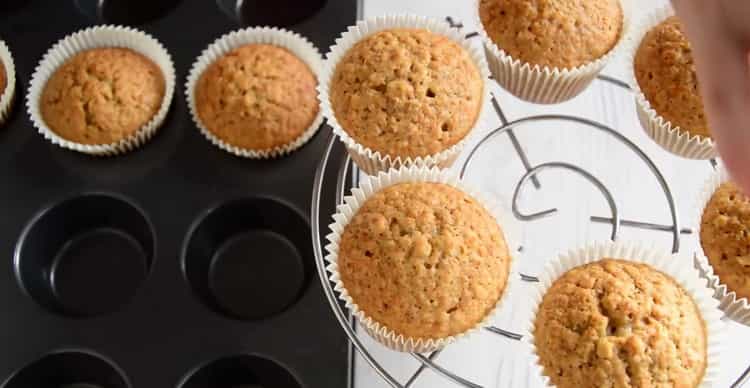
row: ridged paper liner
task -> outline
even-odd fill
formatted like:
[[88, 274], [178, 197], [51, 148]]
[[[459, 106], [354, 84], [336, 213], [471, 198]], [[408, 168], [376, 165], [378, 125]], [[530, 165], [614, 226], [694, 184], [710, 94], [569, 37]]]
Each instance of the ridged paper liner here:
[[[746, 298], [742, 297], [738, 297], [736, 293], [728, 288], [715, 273], [702, 247], [699, 236], [699, 251], [695, 253], [694, 263], [701, 276], [707, 280], [709, 287], [713, 289], [715, 298], [719, 301], [719, 308], [724, 312], [725, 316], [739, 323], [750, 326], [750, 304]], [[700, 234], [702, 216], [708, 203], [717, 189], [723, 184], [731, 180], [729, 174], [723, 166], [720, 166], [705, 182], [693, 207], [695, 212], [692, 216], [691, 225], [696, 233]]]
[[475, 24], [482, 39], [489, 67], [494, 79], [507, 91], [520, 99], [537, 104], [554, 104], [563, 102], [575, 97], [586, 89], [613, 57], [623, 49], [630, 33], [632, 9], [631, 0], [620, 0], [623, 16], [623, 22], [618, 41], [612, 49], [600, 58], [588, 63], [572, 68], [555, 68], [547, 66], [534, 65], [512, 57], [498, 46], [489, 36], [484, 27], [479, 14], [479, 0], [475, 0], [472, 4]]
[[721, 320], [722, 315], [710, 290], [699, 276], [698, 272], [682, 258], [667, 252], [632, 243], [610, 242], [603, 242], [576, 249], [562, 255], [546, 264], [536, 289], [531, 292], [533, 311], [527, 324], [525, 339], [531, 346], [533, 362], [532, 368], [541, 376], [545, 386], [552, 386], [549, 378], [544, 373], [534, 341], [534, 326], [538, 309], [545, 294], [555, 280], [571, 269], [587, 264], [599, 261], [604, 258], [621, 259], [646, 264], [674, 279], [694, 301], [705, 323], [707, 339], [707, 358], [705, 374], [699, 387], [717, 387], [720, 367], [720, 355], [723, 347], [724, 333], [724, 324]]
[[667, 18], [674, 15], [674, 11], [671, 6], [667, 5], [652, 12], [634, 28], [632, 37], [629, 41], [629, 48], [626, 55], [628, 76], [631, 87], [635, 93], [636, 109], [639, 120], [646, 133], [658, 144], [666, 150], [676, 155], [690, 159], [710, 159], [719, 156], [714, 141], [710, 138], [693, 135], [673, 125], [659, 114], [651, 106], [636, 79], [634, 67], [636, 53], [642, 40], [651, 29]]
[[322, 61], [319, 51], [310, 41], [296, 33], [283, 29], [267, 27], [253, 27], [227, 33], [216, 40], [205, 49], [193, 64], [187, 79], [185, 91], [190, 112], [193, 120], [201, 132], [211, 143], [224, 150], [237, 156], [255, 159], [268, 159], [286, 155], [299, 148], [315, 135], [322, 124], [323, 118], [322, 109], [318, 109], [318, 113], [309, 127], [293, 141], [287, 144], [264, 150], [242, 148], [223, 141], [211, 132], [201, 121], [197, 111], [195, 97], [195, 89], [202, 73], [214, 62], [227, 53], [242, 46], [250, 44], [268, 44], [287, 49], [298, 58], [304, 62], [315, 76], [319, 85], [322, 65]]
[[[449, 26], [446, 22], [413, 15], [390, 15], [358, 22], [343, 33], [326, 57], [320, 83], [318, 87], [320, 101], [323, 112], [334, 132], [345, 145], [350, 156], [361, 170], [371, 175], [394, 168], [413, 165], [418, 166], [447, 168], [451, 166], [478, 125], [482, 123], [488, 113], [487, 98], [489, 91], [488, 79], [489, 73], [484, 55], [466, 39], [460, 31]], [[470, 56], [477, 68], [483, 81], [482, 101], [479, 114], [473, 126], [461, 141], [442, 151], [432, 155], [409, 158], [393, 157], [373, 150], [359, 143], [344, 130], [336, 118], [331, 105], [329, 89], [338, 63], [354, 45], [373, 34], [381, 31], [396, 28], [407, 28], [426, 29], [434, 33], [447, 37], [461, 46]]]
[[[325, 248], [327, 252], [326, 259], [328, 264], [327, 269], [330, 275], [329, 280], [333, 282], [340, 298], [370, 336], [387, 347], [396, 351], [424, 353], [439, 349], [459, 339], [467, 336], [487, 325], [509, 295], [515, 281], [515, 266], [513, 258], [518, 240], [512, 219], [504, 210], [451, 174], [436, 167], [431, 168], [416, 166], [411, 166], [380, 173], [376, 176], [367, 176], [357, 188], [352, 189], [351, 195], [344, 198], [344, 203], [338, 206], [338, 212], [333, 216], [334, 222], [330, 226], [331, 233], [325, 237], [329, 242]], [[338, 262], [339, 243], [345, 228], [366, 200], [382, 189], [404, 182], [437, 182], [449, 185], [462, 191], [478, 201], [498, 221], [504, 236], [511, 260], [507, 282], [504, 291], [491, 312], [471, 329], [457, 335], [436, 339], [414, 338], [401, 335], [372, 319], [353, 301], [340, 278]]]
[[15, 66], [12, 55], [8, 47], [4, 41], [0, 40], [0, 63], [1, 61], [5, 70], [6, 80], [6, 86], [0, 95], [0, 125], [3, 124], [9, 115], [13, 105], [15, 94], [16, 81]]
[[[37, 66], [31, 80], [26, 101], [26, 107], [33, 124], [44, 137], [58, 146], [83, 153], [102, 156], [110, 156], [129, 152], [143, 145], [156, 133], [166, 116], [173, 97], [175, 85], [175, 72], [173, 63], [169, 54], [159, 41], [144, 32], [128, 27], [106, 25], [92, 27], [76, 32], [62, 39], [49, 49]], [[60, 66], [76, 54], [89, 49], [114, 47], [130, 49], [143, 55], [156, 64], [163, 74], [165, 85], [164, 96], [159, 109], [152, 119], [131, 135], [115, 143], [93, 145], [78, 143], [63, 138], [46, 125], [42, 117], [40, 109], [41, 95], [48, 80]]]

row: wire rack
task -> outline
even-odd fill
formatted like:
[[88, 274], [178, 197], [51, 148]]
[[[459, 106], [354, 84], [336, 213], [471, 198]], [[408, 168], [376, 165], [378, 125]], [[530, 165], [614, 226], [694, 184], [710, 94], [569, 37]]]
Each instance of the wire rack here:
[[[557, 213], [556, 207], [527, 214], [519, 206], [522, 189], [530, 183], [539, 190], [542, 184], [537, 174], [545, 170], [566, 170], [580, 176], [595, 186], [605, 199], [610, 211], [610, 216], [590, 216], [590, 222], [610, 224], [611, 228], [610, 239], [616, 240], [622, 227], [629, 227], [670, 233], [672, 237], [672, 252], [679, 252], [681, 235], [694, 233], [690, 228], [681, 228], [673, 194], [664, 176], [652, 159], [636, 144], [610, 126], [585, 118], [569, 115], [535, 115], [509, 121], [494, 94], [490, 100], [501, 125], [484, 136], [470, 151], [460, 170], [462, 179], [470, 171], [478, 151], [487, 146], [491, 140], [503, 136], [508, 138], [525, 171], [515, 187], [512, 199], [512, 214], [520, 221], [533, 221]], [[614, 197], [606, 185], [587, 169], [576, 164], [559, 161], [533, 164], [524, 150], [516, 134], [526, 123], [562, 121], [593, 131], [602, 132], [615, 139], [632, 151], [646, 166], [656, 179], [667, 201], [671, 217], [669, 225], [622, 218]], [[357, 169], [348, 156], [336, 160], [334, 147], [342, 147], [330, 133], [325, 153], [318, 166], [315, 178], [312, 199], [311, 218], [313, 241], [317, 270], [325, 295], [338, 322], [350, 340], [350, 361], [357, 351], [368, 365], [392, 388], [410, 388], [416, 383], [425, 370], [429, 369], [459, 386], [470, 388], [484, 388], [437, 363], [442, 350], [438, 350], [428, 354], [408, 353], [420, 366], [402, 383], [379, 363], [358, 336], [355, 321], [338, 301], [325, 269], [323, 243], [327, 230], [321, 226], [321, 214], [324, 207], [331, 209], [343, 202], [344, 195], [350, 183], [356, 185], [358, 178]], [[522, 335], [497, 326], [486, 326], [483, 331], [491, 335], [498, 335], [513, 341], [522, 341]], [[614, 85], [627, 92], [631, 92], [628, 84], [615, 78], [601, 75], [596, 80]], [[750, 365], [733, 384], [732, 388], [741, 388], [750, 377]], [[334, 203], [324, 204], [325, 187], [335, 186]], [[532, 274], [519, 273], [522, 282], [538, 282], [538, 278]], [[462, 24], [447, 16], [445, 21], [455, 28], [463, 28]], [[353, 366], [350, 362], [350, 387], [353, 380]], [[465, 35], [468, 39], [477, 36], [476, 31]], [[709, 160], [713, 168], [717, 165], [715, 160]], [[330, 214], [324, 214], [326, 222]]]

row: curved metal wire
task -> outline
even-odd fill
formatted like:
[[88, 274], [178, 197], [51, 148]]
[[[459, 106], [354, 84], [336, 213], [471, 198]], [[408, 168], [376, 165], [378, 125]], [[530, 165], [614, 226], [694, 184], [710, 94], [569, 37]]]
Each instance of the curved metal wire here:
[[[521, 128], [530, 127], [522, 125], [527, 123], [551, 121], [566, 121], [584, 125], [584, 126], [595, 129], [610, 135], [626, 145], [630, 149], [648, 166], [654, 176], [655, 176], [667, 199], [670, 210], [672, 221], [671, 231], [673, 235], [673, 252], [678, 252], [680, 245], [680, 235], [679, 218], [674, 197], [665, 178], [650, 157], [641, 150], [636, 144], [620, 133], [608, 126], [588, 119], [574, 116], [555, 114], [548, 115], [539, 115], [526, 117], [512, 121], [486, 134], [469, 153], [460, 171], [461, 178], [465, 176], [479, 149], [493, 139], [511, 130], [517, 130]], [[613, 219], [611, 223], [617, 223]]]
[[515, 216], [520, 219], [525, 221], [529, 221], [548, 216], [557, 212], [556, 208], [549, 209], [530, 214], [523, 214], [518, 207], [519, 195], [523, 186], [533, 176], [537, 173], [547, 169], [564, 169], [575, 172], [584, 177], [598, 188], [601, 193], [605, 196], [611, 211], [613, 220], [612, 227], [611, 240], [616, 240], [621, 222], [617, 205], [615, 200], [611, 193], [603, 183], [593, 175], [587, 171], [573, 164], [561, 162], [551, 162], [538, 165], [531, 169], [524, 175], [516, 186], [513, 196], [512, 205], [512, 210]]

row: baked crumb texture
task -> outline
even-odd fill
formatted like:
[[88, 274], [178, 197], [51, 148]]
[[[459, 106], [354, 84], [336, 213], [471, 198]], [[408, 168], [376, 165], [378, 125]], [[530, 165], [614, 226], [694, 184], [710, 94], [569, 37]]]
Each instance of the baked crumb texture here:
[[159, 110], [165, 93], [165, 82], [163, 74], [156, 64], [144, 56], [132, 50], [124, 48], [98, 48], [80, 52], [61, 65], [48, 80], [41, 95], [40, 108], [44, 122], [53, 132], [69, 141], [82, 144], [97, 145], [112, 144], [129, 137], [150, 121]]
[[750, 298], [750, 200], [734, 183], [728, 182], [721, 185], [712, 196], [705, 208], [701, 221], [700, 239], [703, 250], [720, 281], [724, 284], [740, 298]]
[[698, 387], [706, 369], [707, 343], [705, 325], [693, 300], [672, 278], [644, 264], [612, 259], [603, 260], [572, 269], [555, 281], [545, 294], [537, 312], [534, 327], [535, 346], [545, 373], [557, 388], [608, 387]]
[[532, 65], [546, 66], [551, 68], [570, 69], [597, 60], [612, 50], [619, 40], [623, 24], [623, 13], [619, 0], [480, 0], [479, 7], [480, 19], [490, 39], [511, 57]]
[[477, 67], [466, 50], [447, 37], [422, 29], [392, 29], [375, 33], [356, 44], [345, 54], [335, 69], [330, 88], [330, 100], [335, 117], [347, 134], [360, 144], [385, 156], [411, 158], [430, 156], [445, 150], [462, 140], [474, 126], [482, 106], [483, 80]]
[[248, 150], [269, 150], [289, 144], [305, 133], [312, 124], [319, 111], [316, 89], [317, 81], [316, 76], [304, 62], [285, 48], [266, 44], [249, 44], [230, 51], [210, 65], [202, 74], [195, 89], [196, 108], [199, 118], [209, 131], [225, 143]]
[[388, 187], [375, 194], [366, 201], [344, 229], [339, 248], [339, 269], [342, 281], [352, 299], [367, 316], [399, 334], [416, 339], [438, 339], [460, 334], [474, 327], [493, 311], [507, 284], [510, 262], [509, 252], [501, 229], [494, 218], [475, 200], [461, 191], [445, 183], [403, 183]]
[[642, 40], [635, 56], [634, 63], [635, 76], [639, 86], [652, 108], [673, 126], [694, 135], [710, 138], [710, 133], [699, 88], [691, 47], [678, 18], [673, 15], [651, 29]]

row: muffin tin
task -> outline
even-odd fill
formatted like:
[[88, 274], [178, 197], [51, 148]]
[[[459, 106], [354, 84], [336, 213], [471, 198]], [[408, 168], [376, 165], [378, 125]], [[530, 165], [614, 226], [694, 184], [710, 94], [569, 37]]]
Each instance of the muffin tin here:
[[[98, 158], [55, 147], [36, 132], [18, 100], [0, 134], [0, 202], [5, 207], [0, 222], [0, 251], [6, 252], [6, 264], [0, 267], [0, 307], [3, 317], [0, 327], [0, 388], [240, 387], [344, 387], [347, 383], [348, 348], [345, 334], [339, 330], [315, 278], [314, 254], [310, 242], [310, 199], [316, 165], [323, 154], [330, 129], [325, 127], [305, 146], [286, 157], [266, 162], [237, 158], [206, 141], [191, 120], [182, 90], [177, 88], [170, 112], [157, 135], [141, 148], [123, 156]], [[182, 85], [193, 61], [209, 43], [228, 31], [255, 24], [283, 25], [305, 36], [324, 52], [357, 16], [357, 2], [345, 0], [312, 1], [98, 0], [11, 0], [0, 5], [0, 38], [8, 44], [15, 60], [19, 101], [27, 93], [29, 78], [43, 53], [65, 35], [95, 24], [114, 23], [135, 26], [162, 41], [175, 62], [178, 85]]]

